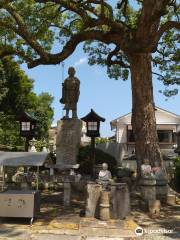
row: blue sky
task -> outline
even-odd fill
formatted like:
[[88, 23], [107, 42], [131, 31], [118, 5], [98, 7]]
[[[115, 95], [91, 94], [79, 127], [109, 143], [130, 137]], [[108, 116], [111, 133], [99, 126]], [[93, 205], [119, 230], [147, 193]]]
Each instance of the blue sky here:
[[[102, 124], [101, 131], [101, 136], [110, 136], [114, 134], [110, 129], [110, 121], [131, 111], [131, 85], [129, 80], [125, 82], [121, 80], [117, 80], [109, 79], [106, 73], [106, 69], [98, 66], [89, 66], [87, 62], [87, 56], [82, 49], [82, 43], [76, 49], [76, 50], [65, 62], [65, 72], [64, 77], [67, 78], [67, 71], [69, 66], [74, 66], [76, 69], [76, 76], [81, 80], [81, 92], [78, 107], [78, 115], [80, 119], [90, 111], [91, 107], [99, 114], [106, 119], [106, 122]], [[35, 79], [34, 89], [36, 93], [47, 92], [54, 96], [53, 109], [54, 107], [54, 125], [62, 116], [62, 107], [59, 101], [61, 97], [62, 69], [62, 65], [39, 66], [33, 69], [28, 69], [26, 65], [23, 63], [22, 68], [30, 78]], [[166, 101], [164, 96], [157, 91], [164, 89], [163, 85], [154, 76], [154, 89], [155, 105], [168, 110], [180, 115], [180, 93]], [[108, 1], [113, 2], [117, 1]]]
[[[89, 66], [87, 63], [87, 57], [82, 49], [82, 45], [79, 45], [73, 55], [70, 56], [65, 62], [65, 79], [67, 76], [67, 71], [69, 66], [75, 66], [77, 76], [81, 82], [81, 92], [78, 105], [78, 116], [80, 118], [87, 114], [92, 107], [97, 113], [106, 118], [106, 122], [102, 124], [101, 131], [101, 136], [110, 136], [114, 133], [111, 132], [109, 122], [114, 119], [131, 111], [131, 87], [130, 80], [126, 81], [109, 79], [106, 73], [106, 69], [98, 66]], [[61, 65], [40, 66], [33, 69], [27, 69], [27, 66], [23, 63], [22, 68], [27, 74], [27, 75], [35, 80], [34, 89], [36, 93], [47, 92], [54, 96], [54, 100], [53, 105], [55, 113], [54, 118], [54, 124], [62, 117], [62, 107], [59, 101], [61, 97], [62, 69]], [[164, 88], [160, 82], [154, 78], [154, 87], [155, 105], [176, 113], [180, 115], [180, 95], [172, 97], [166, 102], [164, 96], [157, 91]]]

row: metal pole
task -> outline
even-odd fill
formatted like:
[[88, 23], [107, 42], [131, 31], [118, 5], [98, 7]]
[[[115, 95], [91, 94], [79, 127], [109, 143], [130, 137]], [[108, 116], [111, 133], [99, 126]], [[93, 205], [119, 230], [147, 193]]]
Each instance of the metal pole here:
[[39, 190], [39, 166], [37, 166], [37, 179], [36, 190]]
[[25, 152], [28, 152], [29, 148], [29, 143], [30, 137], [28, 136], [26, 136], [25, 145]]
[[[62, 85], [64, 82], [64, 75], [65, 63], [63, 62], [61, 63], [62, 69]], [[62, 107], [62, 118], [64, 115], [64, 107]]]
[[92, 169], [92, 175], [94, 173], [93, 170], [93, 169], [95, 162], [95, 137], [91, 137], [91, 155]]

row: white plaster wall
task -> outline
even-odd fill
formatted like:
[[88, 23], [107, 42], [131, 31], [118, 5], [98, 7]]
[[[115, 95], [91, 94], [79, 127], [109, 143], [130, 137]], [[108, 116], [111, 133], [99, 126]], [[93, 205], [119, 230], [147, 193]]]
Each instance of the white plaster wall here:
[[118, 124], [117, 131], [117, 143], [126, 143], [127, 141], [127, 125], [125, 124]]
[[115, 158], [119, 167], [120, 166], [122, 165], [122, 160], [124, 156], [127, 152], [127, 146], [126, 144], [122, 144], [107, 142], [108, 143], [103, 143], [96, 145], [96, 148], [101, 150], [109, 154], [114, 157], [115, 157]]
[[157, 124], [157, 129], [160, 130], [173, 130], [173, 132], [176, 132], [177, 130], [177, 125], [173, 124]]
[[[127, 147], [127, 125], [129, 125], [128, 128], [131, 129], [131, 113], [128, 114], [116, 120], [116, 140], [117, 144], [120, 144], [120, 151], [118, 151], [119, 155], [119, 157], [118, 158], [116, 154], [116, 157], [119, 163], [121, 163], [124, 156], [125, 155], [131, 155], [136, 145], [130, 144]], [[177, 132], [180, 131], [180, 117], [165, 111], [161, 109], [157, 108], [155, 112], [157, 127], [157, 129], [162, 130], [173, 130], [173, 132]], [[166, 150], [170, 151], [170, 150], [174, 151], [173, 146], [173, 144], [160, 144], [160, 148], [162, 149], [162, 152]], [[127, 164], [132, 164], [132, 161]]]
[[158, 124], [180, 124], [180, 118], [177, 117], [172, 115], [169, 113], [161, 110], [157, 110], [156, 112], [155, 110], [156, 122]]
[[180, 123], [177, 127], [177, 132], [179, 132], [180, 130]]

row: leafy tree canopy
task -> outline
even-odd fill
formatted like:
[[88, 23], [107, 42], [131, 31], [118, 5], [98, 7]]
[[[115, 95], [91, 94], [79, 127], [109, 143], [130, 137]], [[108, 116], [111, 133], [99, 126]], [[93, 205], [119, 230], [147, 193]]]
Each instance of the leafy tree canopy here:
[[[21, 60], [27, 62], [29, 67], [34, 67], [40, 64], [57, 64], [64, 60], [73, 53], [77, 45], [81, 42], [85, 42], [84, 50], [89, 54], [89, 64], [99, 64], [103, 66], [107, 66], [107, 71], [110, 78], [127, 80], [131, 69], [128, 58], [128, 52], [140, 53], [138, 52], [147, 52], [154, 53], [153, 58], [154, 72], [163, 83], [167, 87], [172, 85], [176, 86], [180, 84], [179, 71], [178, 63], [180, 56], [178, 48], [179, 39], [176, 29], [180, 29], [179, 20], [179, 10], [178, 1], [174, 0], [136, 0], [132, 1], [126, 0], [117, 1], [99, 0], [28, 0], [24, 1], [20, 0], [0, 0], [0, 56], [13, 55], [18, 55]], [[168, 96], [178, 93], [176, 88], [169, 91], [165, 89], [164, 94]], [[54, 53], [54, 44], [59, 44], [59, 52]], [[112, 1], [115, 7], [111, 6]]]
[[0, 103], [0, 109], [6, 114], [13, 115], [17, 116], [19, 113], [23, 112], [29, 108], [33, 105], [36, 97], [35, 93], [31, 90], [33, 90], [33, 80], [28, 78], [28, 76], [21, 69], [19, 65], [14, 61], [10, 58], [5, 58], [0, 62], [4, 72], [4, 74], [6, 81], [5, 85], [8, 90], [6, 94], [2, 99]]
[[28, 77], [20, 68], [19, 64], [14, 61], [11, 58], [7, 57], [0, 61], [0, 73], [4, 73], [3, 74], [5, 81], [0, 81], [0, 83], [4, 83], [4, 89], [6, 89], [6, 94], [1, 95], [0, 108], [0, 143], [6, 145], [17, 146], [21, 146], [24, 144], [24, 140], [19, 135], [19, 123], [16, 121], [21, 113], [26, 111], [35, 115], [39, 121], [37, 125], [38, 139], [48, 138], [48, 129], [50, 128], [53, 118], [53, 109], [52, 107], [53, 97], [47, 93], [41, 93], [40, 95], [36, 95], [33, 91], [33, 80], [28, 78]]
[[7, 93], [7, 88], [5, 87], [6, 81], [5, 73], [3, 67], [2, 63], [0, 61], [0, 101], [4, 98]]

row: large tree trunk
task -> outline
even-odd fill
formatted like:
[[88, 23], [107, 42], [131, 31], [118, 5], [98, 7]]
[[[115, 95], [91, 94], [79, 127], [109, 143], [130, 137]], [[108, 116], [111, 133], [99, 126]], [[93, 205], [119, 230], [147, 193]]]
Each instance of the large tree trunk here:
[[139, 53], [137, 54], [130, 54], [129, 57], [131, 70], [132, 92], [132, 125], [135, 138], [136, 148], [136, 153], [138, 169], [138, 174], [140, 174], [140, 167], [142, 163], [143, 163], [145, 159], [149, 159], [151, 166], [154, 166], [156, 161], [159, 166], [163, 166], [163, 161], [159, 146], [157, 132], [156, 128], [155, 109], [154, 101], [153, 96], [152, 77], [151, 58], [151, 54], [145, 53]]

